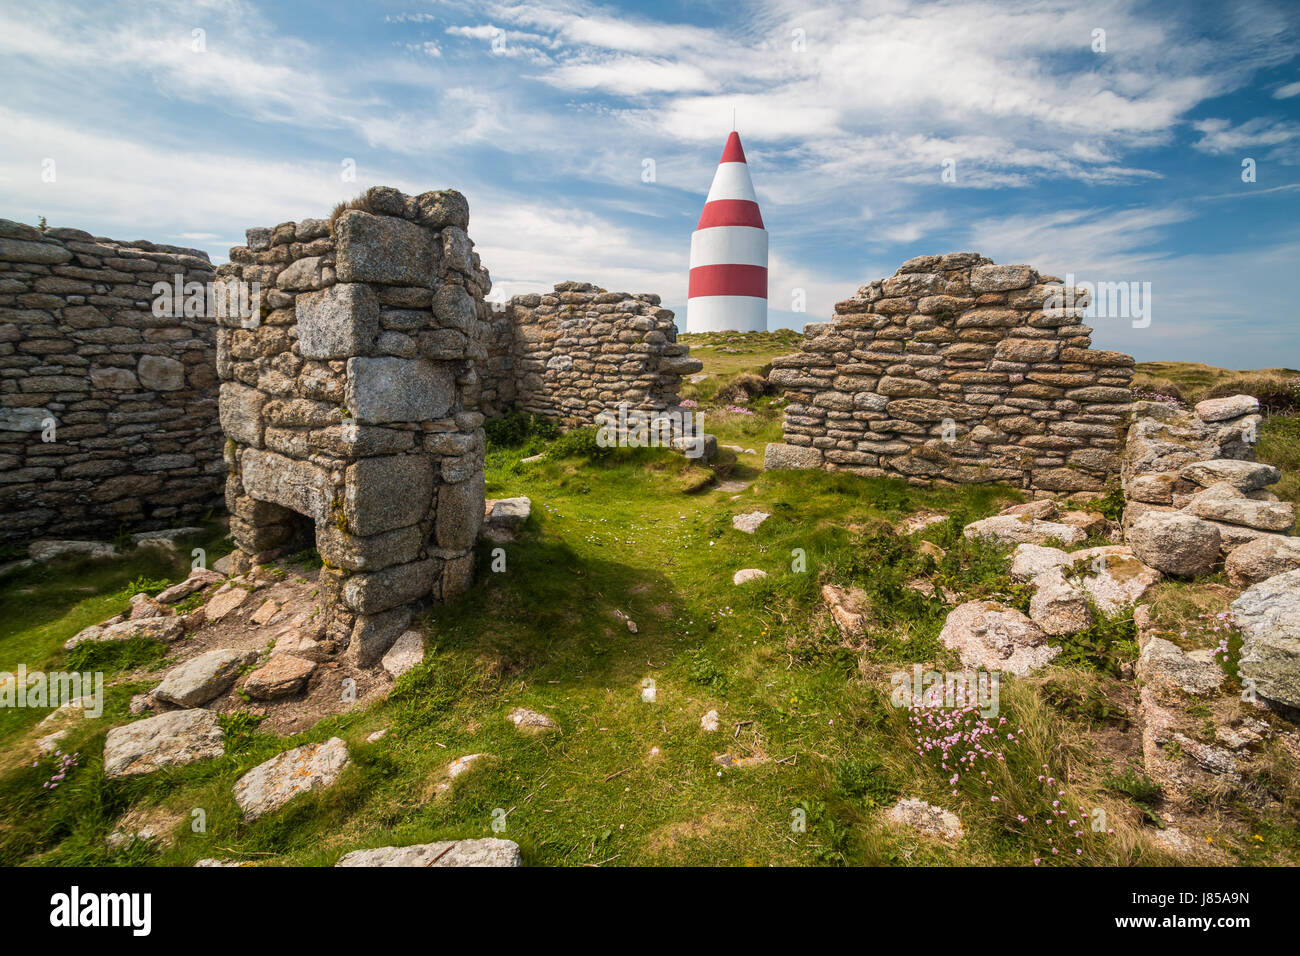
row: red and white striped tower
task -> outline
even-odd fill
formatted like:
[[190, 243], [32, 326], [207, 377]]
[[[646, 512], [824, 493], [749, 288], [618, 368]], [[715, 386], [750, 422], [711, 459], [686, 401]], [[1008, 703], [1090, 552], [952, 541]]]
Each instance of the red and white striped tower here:
[[687, 314], [687, 332], [724, 331], [766, 331], [768, 242], [738, 132], [730, 132], [696, 231], [692, 233]]

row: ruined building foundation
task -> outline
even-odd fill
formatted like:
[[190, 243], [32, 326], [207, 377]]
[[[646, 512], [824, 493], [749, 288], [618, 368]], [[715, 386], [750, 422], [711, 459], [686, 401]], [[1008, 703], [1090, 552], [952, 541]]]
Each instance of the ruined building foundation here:
[[474, 543], [484, 514], [484, 437], [476, 363], [483, 359], [489, 279], [467, 235], [468, 203], [452, 189], [413, 197], [376, 186], [329, 222], [311, 219], [248, 231], [248, 246], [231, 249], [231, 263], [217, 270], [222, 280], [260, 283], [260, 306], [252, 319], [224, 319], [217, 340], [221, 424], [228, 438], [226, 499], [237, 551], [234, 571], [315, 544], [325, 564], [320, 580], [329, 614], [325, 636], [343, 645], [363, 666], [376, 662], [408, 624], [416, 602], [448, 598], [467, 589], [472, 581]]
[[873, 281], [836, 307], [832, 322], [807, 324], [801, 352], [775, 359], [768, 379], [790, 398], [784, 422], [784, 443], [767, 445], [767, 468], [826, 468], [870, 476], [895, 475], [913, 482], [1004, 483], [1039, 492], [1099, 491], [1117, 477], [1132, 398], [1133, 357], [1122, 353], [1091, 349], [1091, 328], [1081, 322], [1089, 296], [1025, 265], [996, 265], [975, 252], [909, 259], [891, 278]]

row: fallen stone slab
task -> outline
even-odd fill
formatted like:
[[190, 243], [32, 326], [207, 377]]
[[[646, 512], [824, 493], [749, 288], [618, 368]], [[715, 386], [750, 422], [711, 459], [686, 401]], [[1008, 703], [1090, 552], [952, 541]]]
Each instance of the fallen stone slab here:
[[1146, 686], [1152, 689], [1160, 697], [1167, 700], [1177, 700], [1179, 693], [1194, 696], [1204, 696], [1217, 691], [1225, 676], [1224, 672], [1214, 663], [1194, 659], [1172, 642], [1161, 638], [1151, 637], [1144, 642], [1137, 666], [1137, 672]]
[[93, 625], [84, 629], [64, 644], [64, 650], [70, 650], [84, 642], [104, 642], [123, 641], [138, 637], [165, 642], [170, 642], [181, 638], [185, 631], [184, 621], [178, 616], [170, 616], [139, 620], [127, 620], [108, 625]]
[[1257, 500], [1250, 497], [1229, 482], [1218, 482], [1196, 495], [1184, 510], [1204, 519], [1239, 525], [1263, 531], [1282, 532], [1290, 531], [1295, 523], [1295, 509], [1291, 502]]
[[1040, 499], [1032, 501], [1015, 504], [1005, 507], [999, 512], [999, 516], [1012, 515], [1024, 516], [1033, 519], [1053, 521], [1059, 516], [1059, 507], [1053, 499]]
[[757, 511], [732, 516], [733, 528], [744, 533], [754, 534], [760, 525], [770, 517], [769, 513]]
[[183, 707], [198, 707], [224, 693], [234, 684], [244, 666], [256, 660], [259, 654], [253, 650], [240, 651], [222, 648], [204, 653], [180, 664], [167, 672], [162, 681], [151, 693], [157, 699]]
[[1163, 512], [1149, 511], [1136, 520], [1128, 529], [1126, 539], [1134, 554], [1148, 566], [1168, 574], [1184, 577], [1196, 577], [1210, 572], [1218, 561], [1221, 541], [1219, 529], [1214, 523], [1183, 512]]
[[173, 610], [146, 593], [141, 592], [133, 595], [129, 602], [129, 608], [126, 615], [128, 620], [141, 620], [166, 616], [173, 614]]
[[1194, 410], [1197, 417], [1206, 422], [1218, 422], [1258, 413], [1261, 405], [1256, 397], [1243, 394], [1229, 397], [1203, 400], [1195, 405]]
[[1263, 463], [1231, 459], [1215, 459], [1188, 464], [1180, 469], [1179, 475], [1204, 487], [1208, 487], [1224, 481], [1244, 492], [1256, 491], [1281, 480], [1281, 473], [1276, 467]]
[[1048, 664], [1061, 652], [1061, 647], [1049, 646], [1046, 634], [1028, 617], [1016, 610], [992, 601], [976, 600], [962, 604], [951, 611], [940, 634], [941, 643], [958, 652], [964, 667], [997, 671], [1006, 671], [1017, 676], [1024, 676]]
[[112, 728], [107, 734], [104, 750], [104, 771], [106, 776], [113, 777], [153, 772], [161, 767], [188, 764], [199, 760], [218, 757], [224, 753], [224, 735], [216, 714], [201, 708], [166, 713]]
[[1279, 574], [1300, 568], [1300, 538], [1269, 535], [1241, 545], [1231, 551], [1225, 562], [1225, 570], [1230, 582], [1236, 587], [1245, 588]]
[[737, 570], [733, 575], [733, 584], [738, 586], [754, 580], [758, 580], [768, 577], [767, 572], [761, 569], [751, 568]]
[[349, 762], [349, 753], [345, 742], [341, 738], [333, 737], [323, 743], [305, 745], [283, 753], [255, 767], [239, 779], [234, 786], [234, 797], [246, 821], [252, 821], [283, 806], [300, 794], [327, 788], [333, 785]]
[[275, 700], [298, 693], [307, 683], [316, 668], [315, 662], [287, 654], [273, 654], [266, 664], [249, 674], [243, 685], [243, 690], [252, 698], [258, 700]]
[[244, 588], [231, 584], [227, 584], [220, 589], [210, 598], [205, 606], [205, 615], [208, 622], [217, 622], [244, 604], [251, 592]]
[[390, 847], [353, 851], [343, 856], [335, 865], [339, 867], [518, 867], [523, 864], [519, 846], [512, 841], [493, 838], [440, 842], [402, 847]]
[[909, 827], [928, 836], [947, 842], [958, 842], [965, 834], [959, 818], [949, 811], [916, 798], [906, 798], [900, 800], [885, 812], [885, 818], [894, 823]]
[[425, 655], [425, 637], [417, 630], [407, 630], [401, 634], [381, 660], [381, 665], [395, 680], [423, 662]]
[[1279, 574], [1251, 586], [1230, 606], [1243, 637], [1240, 662], [1240, 672], [1243, 682], [1249, 681], [1260, 697], [1292, 707], [1300, 707], [1300, 569]]
[[1028, 515], [1013, 514], [989, 517], [969, 524], [964, 528], [963, 535], [968, 539], [980, 539], [1001, 545], [1028, 543], [1044, 545], [1051, 541], [1058, 541], [1066, 545], [1078, 544], [1088, 537], [1081, 529], [1062, 523], [1033, 518]]

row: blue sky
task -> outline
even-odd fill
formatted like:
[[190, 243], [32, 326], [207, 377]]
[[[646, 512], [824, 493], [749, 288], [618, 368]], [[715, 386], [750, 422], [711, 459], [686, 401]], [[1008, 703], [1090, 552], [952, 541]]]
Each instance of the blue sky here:
[[[966, 250], [1092, 281], [1151, 282], [1152, 322], [1140, 330], [1124, 319], [1096, 319], [1095, 346], [1128, 350], [1140, 360], [1190, 360], [1241, 368], [1300, 365], [1300, 155], [1300, 7], [1293, 3], [843, 2], [575, 2], [99, 3], [43, 1], [0, 8], [0, 216], [204, 248], [219, 262], [248, 226], [321, 215], [371, 184], [390, 184], [411, 192], [454, 186], [471, 200], [471, 235], [500, 290], [508, 295], [578, 278], [618, 290], [659, 292], [683, 325], [690, 238], [735, 111], [771, 242], [769, 324], [775, 328], [828, 319], [834, 302], [914, 255]], [[807, 312], [790, 311], [796, 288], [806, 293]], [[1255, 161], [1256, 182], [1241, 181], [1246, 158]], [[946, 160], [954, 162], [955, 183], [941, 179]], [[355, 161], [355, 181], [340, 176], [346, 160]], [[645, 160], [654, 160], [654, 182], [643, 182]]]

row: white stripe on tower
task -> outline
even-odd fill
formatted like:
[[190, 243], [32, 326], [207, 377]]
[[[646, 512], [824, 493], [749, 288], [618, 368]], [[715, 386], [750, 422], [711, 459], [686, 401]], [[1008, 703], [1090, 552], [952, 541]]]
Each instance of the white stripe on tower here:
[[767, 276], [768, 240], [738, 134], [733, 131], [727, 140], [696, 231], [692, 234], [687, 319], [687, 331], [764, 331], [767, 327]]

